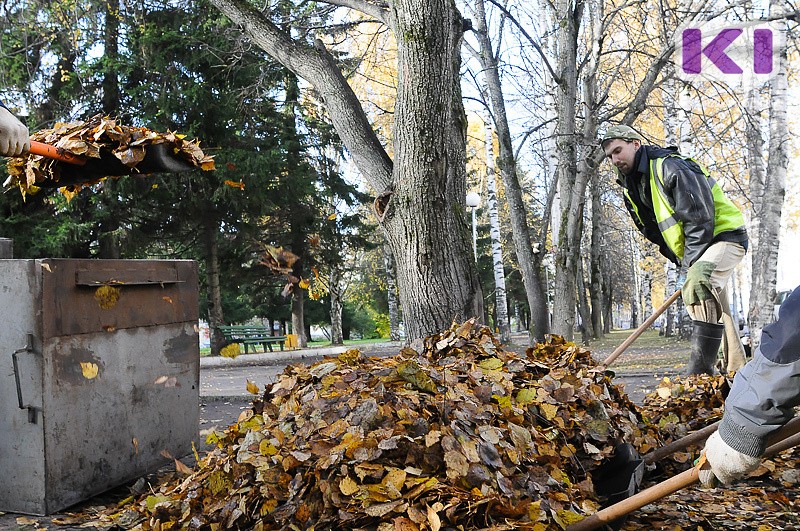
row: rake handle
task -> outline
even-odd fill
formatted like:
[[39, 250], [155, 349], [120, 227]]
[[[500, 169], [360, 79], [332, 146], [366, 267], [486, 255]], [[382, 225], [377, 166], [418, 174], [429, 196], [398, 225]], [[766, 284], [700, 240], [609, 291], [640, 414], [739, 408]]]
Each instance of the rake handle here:
[[30, 140], [30, 153], [76, 165], [85, 165], [87, 161], [86, 158], [70, 153], [63, 149], [50, 145], [36, 141]]

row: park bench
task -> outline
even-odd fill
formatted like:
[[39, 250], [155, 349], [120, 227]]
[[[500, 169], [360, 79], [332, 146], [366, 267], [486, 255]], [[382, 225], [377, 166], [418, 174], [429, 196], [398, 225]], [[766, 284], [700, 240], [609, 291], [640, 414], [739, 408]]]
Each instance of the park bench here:
[[284, 349], [284, 344], [286, 340], [286, 336], [272, 336], [269, 328], [262, 326], [218, 326], [224, 336], [227, 344], [237, 343], [243, 345], [245, 354], [249, 353], [249, 347], [253, 345], [253, 352], [256, 352], [256, 345], [261, 345], [263, 352], [273, 351], [272, 345], [278, 343], [282, 352]]

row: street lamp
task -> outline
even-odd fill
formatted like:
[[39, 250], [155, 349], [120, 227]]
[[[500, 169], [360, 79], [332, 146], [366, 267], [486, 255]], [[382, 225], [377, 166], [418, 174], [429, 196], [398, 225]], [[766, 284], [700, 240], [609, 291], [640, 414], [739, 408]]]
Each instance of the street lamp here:
[[473, 247], [475, 261], [477, 262], [477, 233], [476, 210], [480, 206], [481, 200], [480, 195], [475, 192], [469, 192], [466, 197], [466, 205], [472, 209], [472, 225]]

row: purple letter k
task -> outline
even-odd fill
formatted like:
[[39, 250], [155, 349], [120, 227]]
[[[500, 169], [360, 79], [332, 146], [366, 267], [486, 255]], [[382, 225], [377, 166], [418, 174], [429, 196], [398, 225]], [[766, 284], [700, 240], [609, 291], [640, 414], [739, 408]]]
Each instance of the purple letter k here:
[[682, 34], [683, 48], [683, 69], [685, 73], [696, 74], [701, 73], [701, 55], [705, 54], [723, 74], [742, 74], [742, 70], [724, 51], [744, 31], [740, 29], [724, 29], [706, 46], [701, 50], [702, 38], [701, 29], [685, 29]]

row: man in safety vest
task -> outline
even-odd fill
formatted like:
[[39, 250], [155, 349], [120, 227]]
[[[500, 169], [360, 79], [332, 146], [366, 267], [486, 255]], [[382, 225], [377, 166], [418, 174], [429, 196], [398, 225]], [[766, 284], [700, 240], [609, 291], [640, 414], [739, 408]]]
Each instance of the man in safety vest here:
[[682, 288], [682, 297], [693, 323], [692, 343], [688, 374], [714, 373], [719, 347], [725, 336], [723, 372], [737, 371], [745, 362], [744, 350], [738, 335], [738, 327], [731, 316], [727, 286], [730, 276], [746, 254], [748, 239], [742, 213], [725, 195], [719, 185], [700, 164], [691, 158], [682, 156], [674, 149], [644, 144], [643, 137], [632, 128], [624, 125], [615, 125], [608, 128], [601, 141], [605, 154], [618, 171], [618, 182], [623, 188], [625, 203], [636, 225], [646, 238], [657, 245], [661, 254], [685, 270], [686, 276]]

